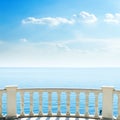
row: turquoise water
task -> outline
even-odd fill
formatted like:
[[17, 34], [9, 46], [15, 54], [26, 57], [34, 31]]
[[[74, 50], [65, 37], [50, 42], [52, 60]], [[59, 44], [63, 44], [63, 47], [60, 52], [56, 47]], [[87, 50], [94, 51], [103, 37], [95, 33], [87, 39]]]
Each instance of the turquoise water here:
[[[2, 89], [6, 87], [4, 86], [11, 85], [17, 85], [19, 89], [20, 88], [46, 88], [98, 88], [98, 89], [102, 87], [103, 86], [113, 86], [117, 89], [120, 89], [120, 68], [0, 68], [0, 88]], [[62, 92], [61, 99], [61, 109], [62, 113], [66, 113], [66, 94]], [[48, 106], [48, 97], [47, 93], [43, 93], [43, 112], [47, 114], [48, 109], [47, 104]], [[57, 111], [57, 94], [53, 92], [52, 97], [52, 110], [55, 114]], [[94, 114], [94, 96], [95, 95], [91, 94], [89, 99], [89, 112], [90, 114]], [[80, 94], [80, 113], [84, 113], [85, 111], [85, 98], [84, 94]], [[70, 107], [71, 113], [75, 113], [75, 103], [76, 105], [75, 99], [75, 95], [73, 92], [71, 95], [71, 105]], [[38, 114], [38, 93], [34, 93], [34, 112]], [[29, 94], [25, 93], [25, 113], [29, 113]], [[6, 114], [6, 95], [3, 95], [3, 104], [2, 106], [3, 110], [3, 114]], [[114, 115], [117, 115], [117, 98], [115, 95], [114, 102]], [[20, 113], [20, 98], [18, 93], [17, 98], [17, 105], [18, 107], [17, 112]], [[102, 109], [102, 105], [101, 96], [99, 96], [99, 110]]]
[[0, 88], [3, 88], [8, 85], [16, 85], [20, 88], [39, 87], [43, 87], [41, 88], [48, 87], [59, 87], [64, 88], [62, 87], [69, 88], [100, 88], [104, 85], [113, 86], [118, 89], [120, 89], [120, 68], [1, 68], [0, 71], [0, 79], [1, 83], [0, 84]]

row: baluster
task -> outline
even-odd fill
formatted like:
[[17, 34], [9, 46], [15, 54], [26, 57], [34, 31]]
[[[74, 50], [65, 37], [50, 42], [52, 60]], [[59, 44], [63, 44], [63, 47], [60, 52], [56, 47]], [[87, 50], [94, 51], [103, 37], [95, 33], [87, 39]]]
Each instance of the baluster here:
[[34, 93], [30, 92], [30, 114], [28, 115], [33, 116], [34, 115], [33, 110], [33, 94]]
[[2, 93], [0, 91], [0, 117], [2, 117]]
[[76, 92], [76, 116], [79, 116], [79, 92]]
[[21, 99], [21, 112], [20, 116], [24, 116], [24, 92], [22, 92], [20, 93]]
[[95, 96], [95, 117], [98, 117], [98, 93], [96, 91]]
[[67, 110], [66, 115], [69, 116], [70, 116], [70, 92], [67, 92]]
[[60, 116], [61, 114], [60, 106], [61, 98], [61, 93], [60, 92], [56, 93], [58, 94], [58, 110], [57, 115]]
[[90, 93], [86, 92], [86, 103], [85, 110], [86, 108], [85, 116], [88, 117], [89, 115], [88, 108], [89, 98], [89, 94]]
[[42, 116], [43, 115], [42, 110], [42, 92], [40, 92], [39, 95], [39, 115]]
[[52, 102], [52, 99], [51, 92], [48, 92], [48, 115], [51, 116], [52, 116], [52, 111], [51, 113], [52, 104], [51, 106]]
[[120, 93], [116, 95], [118, 95], [118, 114], [117, 119], [119, 119], [120, 120]]

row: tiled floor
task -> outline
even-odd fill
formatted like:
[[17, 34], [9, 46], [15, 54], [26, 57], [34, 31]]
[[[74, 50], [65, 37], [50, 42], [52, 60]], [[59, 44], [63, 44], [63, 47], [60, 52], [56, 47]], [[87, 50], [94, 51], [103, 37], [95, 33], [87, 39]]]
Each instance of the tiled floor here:
[[81, 118], [67, 117], [30, 117], [32, 118], [28, 117], [30, 118], [18, 118], [18, 120], [95, 120], [95, 119]]

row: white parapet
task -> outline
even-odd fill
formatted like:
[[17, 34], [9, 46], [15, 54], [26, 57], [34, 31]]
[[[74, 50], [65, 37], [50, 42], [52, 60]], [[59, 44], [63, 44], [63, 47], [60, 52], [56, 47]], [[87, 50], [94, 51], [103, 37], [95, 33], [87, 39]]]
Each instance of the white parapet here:
[[6, 86], [7, 98], [7, 116], [10, 117], [15, 117], [16, 115], [16, 94], [17, 86]]
[[103, 102], [102, 100], [103, 104], [102, 111], [102, 115], [103, 119], [106, 118], [114, 119], [113, 118], [113, 95], [114, 87], [111, 86], [107, 87], [109, 86], [104, 86], [102, 87], [103, 93]]
[[[98, 99], [99, 93], [102, 93], [103, 97], [102, 102], [103, 102], [102, 107], [102, 115], [103, 119], [106, 118], [114, 119], [113, 118], [113, 96], [116, 92], [116, 94], [118, 94], [120, 100], [120, 91], [117, 91], [115, 92], [114, 87], [110, 87], [106, 86], [102, 87], [102, 89], [78, 89], [70, 88], [72, 89], [64, 88], [36, 88], [22, 89], [18, 89], [17, 86], [7, 86], [6, 89], [2, 90], [0, 90], [0, 100], [1, 98], [0, 105], [0, 116], [2, 116], [2, 95], [4, 91], [7, 95], [7, 117], [14, 117], [17, 115], [16, 108], [17, 110], [16, 101], [16, 94], [19, 93], [20, 93], [21, 99], [20, 106], [21, 104], [21, 112], [20, 116], [26, 116], [26, 114], [24, 114], [24, 105], [25, 101], [24, 99], [24, 95], [26, 92], [30, 94], [30, 111], [29, 116], [33, 116], [35, 115], [33, 110], [34, 106], [34, 101], [33, 96], [35, 91], [36, 92], [39, 94], [38, 100], [39, 98], [39, 105], [38, 103], [39, 111], [38, 116], [44, 116], [44, 114], [42, 111], [43, 108], [42, 103], [43, 102], [42, 95], [45, 92], [49, 93], [48, 94], [48, 116], [54, 116], [54, 114], [52, 114], [52, 93], [55, 92], [57, 93], [58, 97], [57, 101], [58, 107], [57, 105], [58, 110], [57, 111], [56, 116], [62, 116], [61, 111], [61, 94], [62, 92], [66, 93], [66, 115], [63, 116], [72, 116], [72, 114], [70, 112], [70, 104], [71, 106], [70, 96], [72, 92], [76, 94], [76, 109], [75, 114], [74, 116], [78, 117], [82, 116], [80, 113], [80, 102], [81, 102], [80, 98], [80, 94], [83, 93], [84, 93], [85, 97], [85, 112], [84, 117], [88, 117], [87, 118], [91, 117], [91, 114], [89, 114], [89, 97], [90, 93], [93, 93], [95, 97], [95, 112], [93, 116], [93, 118], [99, 118], [98, 109]], [[120, 118], [120, 109], [119, 111], [118, 118]], [[119, 109], [120, 107], [120, 102], [118, 102], [119, 104]]]

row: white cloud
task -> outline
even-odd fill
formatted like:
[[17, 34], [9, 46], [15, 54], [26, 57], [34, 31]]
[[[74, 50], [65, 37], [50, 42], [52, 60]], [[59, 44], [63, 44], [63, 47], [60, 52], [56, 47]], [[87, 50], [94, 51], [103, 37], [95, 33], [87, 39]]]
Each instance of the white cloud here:
[[25, 24], [46, 24], [52, 26], [58, 26], [60, 24], [74, 24], [74, 20], [73, 19], [69, 20], [66, 18], [58, 17], [52, 18], [54, 17], [39, 18], [29, 17], [26, 19], [22, 20], [22, 23]]
[[97, 22], [97, 17], [93, 14], [83, 11], [81, 12], [79, 12], [81, 13], [77, 15], [75, 14], [72, 16], [75, 18], [77, 18], [77, 21], [82, 22], [89, 24]]
[[66, 44], [62, 43], [58, 43], [57, 42], [56, 47], [58, 47], [58, 49], [62, 49], [66, 51], [70, 51], [72, 49]]
[[57, 26], [61, 24], [73, 24], [79, 22], [83, 22], [88, 24], [93, 23], [95, 23], [97, 21], [97, 17], [93, 14], [83, 11], [81, 12], [79, 13], [81, 14], [76, 15], [78, 14], [74, 14], [72, 18], [69, 19], [61, 17], [45, 17], [41, 18], [29, 17], [25, 19], [22, 20], [22, 24], [35, 24], [46, 25], [53, 26]]
[[[70, 24], [81, 23], [92, 24], [97, 22], [98, 20], [98, 19], [95, 14], [84, 11], [82, 11], [78, 14], [73, 14], [73, 17], [69, 18], [69, 19], [61, 17], [45, 17], [41, 18], [29, 17], [25, 19], [22, 20], [22, 24], [35, 24], [46, 25], [53, 26], [57, 26], [61, 24]], [[116, 14], [108, 13], [106, 15], [105, 13], [105, 18], [102, 20], [100, 21], [103, 21], [107, 23], [111, 23], [120, 24], [120, 13], [114, 13]]]
[[82, 17], [85, 23], [95, 23], [97, 21], [97, 17], [93, 14], [87, 13], [89, 12], [82, 11], [80, 14]]
[[[37, 43], [37, 46], [41, 46], [43, 48], [49, 48], [52, 52], [52, 50], [59, 51], [65, 51], [66, 52], [71, 50], [71, 49], [68, 45], [66, 41], [61, 41], [57, 42], [43, 42]], [[35, 45], [36, 47], [36, 44]]]
[[[15, 66], [27, 67], [25, 66], [34, 67], [49, 67], [49, 66], [53, 67], [57, 66], [58, 67], [93, 67], [100, 66], [98, 67], [115, 66], [120, 66], [120, 44], [119, 39], [107, 40], [108, 39], [86, 39], [80, 38], [82, 39], [70, 40], [66, 41], [48, 42], [44, 42], [34, 43], [28, 42], [28, 44], [23, 44], [25, 45], [19, 44], [19, 43], [15, 45], [9, 44], [6, 47], [8, 48], [6, 49], [0, 53], [1, 58], [0, 61], [0, 66]], [[73, 43], [75, 46], [79, 46], [78, 48], [74, 47], [73, 48]], [[96, 49], [91, 49], [91, 45]], [[100, 46], [96, 48], [96, 45], [99, 44]], [[84, 49], [80, 47], [82, 46], [83, 47], [84, 44], [85, 48]], [[89, 46], [90, 48], [88, 51]]]
[[42, 42], [34, 44], [34, 46], [39, 46], [40, 48], [46, 50], [44, 49], [49, 49], [49, 53], [50, 51], [55, 52], [64, 52], [68, 53], [72, 52], [70, 53], [81, 54], [104, 54], [108, 55], [107, 54], [111, 55], [120, 54], [120, 43], [119, 39], [101, 39], [80, 38], [79, 39], [78, 37], [73, 40], [58, 41], [56, 42]]
[[104, 21], [107, 23], [111, 23], [120, 24], [120, 13], [110, 14], [112, 13], [108, 13], [104, 15], [106, 16], [105, 17]]

